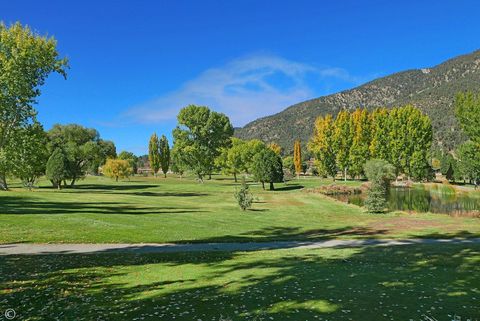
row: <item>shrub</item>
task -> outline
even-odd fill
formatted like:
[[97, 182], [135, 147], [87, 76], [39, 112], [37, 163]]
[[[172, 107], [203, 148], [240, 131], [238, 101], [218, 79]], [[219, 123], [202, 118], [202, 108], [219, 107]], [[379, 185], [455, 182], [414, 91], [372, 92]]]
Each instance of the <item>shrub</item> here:
[[65, 161], [66, 163], [65, 157], [61, 149], [58, 148], [57, 147], [49, 158], [46, 165], [46, 176], [52, 183], [54, 187], [61, 189], [61, 183], [66, 177], [66, 168]]
[[249, 188], [245, 181], [245, 177], [244, 179], [243, 177], [242, 182], [240, 189], [235, 191], [235, 197], [237, 200], [238, 204], [243, 211], [244, 211], [249, 208], [250, 208], [253, 202], [253, 195], [250, 193]]
[[374, 159], [367, 161], [364, 167], [365, 174], [371, 183], [370, 187], [367, 192], [367, 197], [365, 201], [365, 205], [369, 212], [378, 213], [384, 212], [387, 206], [387, 195], [390, 185], [391, 180], [395, 178], [395, 167], [383, 160]]

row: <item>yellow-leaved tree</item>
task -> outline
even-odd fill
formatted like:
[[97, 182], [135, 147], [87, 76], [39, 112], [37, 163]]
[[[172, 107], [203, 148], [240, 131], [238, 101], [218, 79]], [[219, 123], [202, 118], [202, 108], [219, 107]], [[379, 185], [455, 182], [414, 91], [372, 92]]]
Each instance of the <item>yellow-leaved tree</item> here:
[[128, 160], [114, 159], [108, 159], [102, 169], [103, 170], [103, 174], [108, 177], [113, 178], [118, 182], [119, 177], [120, 178], [129, 178], [133, 173], [133, 169], [129, 161]]
[[294, 161], [295, 171], [297, 175], [297, 179], [298, 178], [302, 170], [302, 162], [301, 149], [301, 145], [299, 140], [296, 140], [294, 143]]

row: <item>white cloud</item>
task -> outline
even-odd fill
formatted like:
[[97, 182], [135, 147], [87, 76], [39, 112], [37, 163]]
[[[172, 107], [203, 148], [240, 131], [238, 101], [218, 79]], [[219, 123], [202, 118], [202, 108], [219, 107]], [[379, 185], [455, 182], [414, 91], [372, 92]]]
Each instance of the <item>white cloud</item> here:
[[291, 105], [305, 100], [314, 97], [315, 93], [306, 83], [306, 76], [313, 75], [323, 80], [330, 78], [354, 84], [359, 81], [342, 68], [317, 68], [310, 65], [289, 60], [273, 55], [260, 54], [248, 56], [233, 60], [223, 66], [209, 69], [203, 72], [197, 77], [183, 84], [178, 90], [162, 95], [156, 99], [141, 104], [130, 109], [123, 115], [132, 121], [142, 123], [155, 123], [173, 120], [181, 108], [190, 104], [205, 105], [228, 115], [235, 126], [241, 126], [254, 119], [276, 113]]

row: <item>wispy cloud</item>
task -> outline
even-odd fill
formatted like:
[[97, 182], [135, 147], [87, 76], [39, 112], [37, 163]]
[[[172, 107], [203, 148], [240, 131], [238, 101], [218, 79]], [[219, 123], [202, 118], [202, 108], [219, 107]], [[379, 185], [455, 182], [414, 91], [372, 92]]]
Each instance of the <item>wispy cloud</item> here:
[[313, 97], [317, 94], [306, 81], [308, 77], [313, 76], [321, 81], [333, 80], [356, 84], [361, 80], [350, 75], [346, 70], [339, 68], [319, 68], [306, 64], [285, 59], [275, 55], [257, 54], [236, 59], [231, 61], [223, 66], [209, 69], [203, 72], [197, 77], [184, 83], [179, 89], [133, 107], [123, 114], [125, 118], [138, 123], [156, 123], [173, 120], [181, 108], [189, 104], [206, 105], [217, 111], [221, 111], [229, 116], [235, 126], [241, 126], [256, 118], [276, 113], [291, 105]]

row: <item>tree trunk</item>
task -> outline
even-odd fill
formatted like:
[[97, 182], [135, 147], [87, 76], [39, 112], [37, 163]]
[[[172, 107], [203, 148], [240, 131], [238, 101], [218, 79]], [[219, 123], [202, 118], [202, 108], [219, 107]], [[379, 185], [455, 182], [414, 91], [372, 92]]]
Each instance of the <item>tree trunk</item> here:
[[8, 185], [7, 183], [5, 174], [0, 174], [0, 189], [4, 190], [8, 190]]
[[264, 191], [265, 189], [265, 185], [263, 180], [262, 182], [262, 187]]
[[70, 184], [70, 187], [74, 187], [75, 181], [76, 183], [76, 178], [73, 178]]
[[236, 173], [233, 173], [234, 177], [235, 184], [237, 181], [237, 177]]
[[270, 187], [269, 188], [271, 191], [274, 190], [274, 186], [273, 182], [270, 182]]
[[208, 174], [209, 176], [208, 180], [211, 180], [212, 176], [212, 174], [210, 173]]
[[61, 190], [61, 181], [57, 183], [57, 189], [60, 190]]
[[344, 180], [346, 183], [347, 179], [347, 169], [345, 166], [344, 171]]
[[116, 182], [118, 182], [118, 176], [116, 176]]
[[164, 172], [164, 178], [167, 178], [167, 174], [168, 173]]

